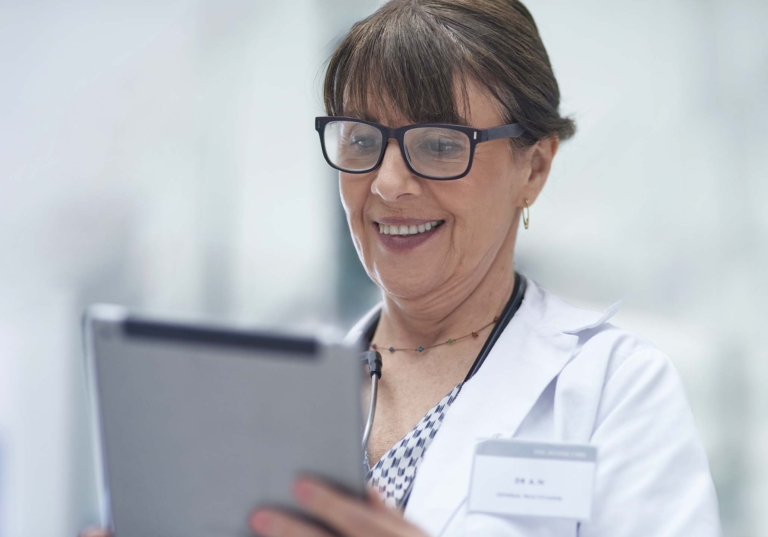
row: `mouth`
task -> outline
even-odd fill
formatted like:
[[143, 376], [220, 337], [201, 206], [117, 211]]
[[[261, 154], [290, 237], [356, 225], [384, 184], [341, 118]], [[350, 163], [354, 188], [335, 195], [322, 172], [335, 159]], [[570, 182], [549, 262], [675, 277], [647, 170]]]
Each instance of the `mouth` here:
[[389, 225], [380, 223], [376, 223], [379, 228], [379, 233], [385, 235], [397, 235], [402, 236], [417, 235], [429, 232], [443, 224], [445, 220], [437, 220], [417, 225]]
[[399, 222], [395, 223], [373, 222], [373, 226], [377, 230], [380, 243], [388, 250], [392, 252], [403, 252], [411, 250], [423, 244], [439, 233], [446, 220], [420, 221], [411, 221]]

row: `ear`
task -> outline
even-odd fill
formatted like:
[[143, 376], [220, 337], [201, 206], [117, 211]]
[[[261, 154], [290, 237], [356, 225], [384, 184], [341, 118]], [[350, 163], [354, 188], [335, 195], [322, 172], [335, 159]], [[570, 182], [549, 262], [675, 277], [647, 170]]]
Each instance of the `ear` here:
[[528, 165], [529, 174], [520, 192], [520, 198], [517, 205], [524, 208], [526, 199], [531, 206], [535, 201], [547, 181], [553, 160], [559, 147], [559, 137], [546, 138], [538, 141], [527, 150], [529, 166]]

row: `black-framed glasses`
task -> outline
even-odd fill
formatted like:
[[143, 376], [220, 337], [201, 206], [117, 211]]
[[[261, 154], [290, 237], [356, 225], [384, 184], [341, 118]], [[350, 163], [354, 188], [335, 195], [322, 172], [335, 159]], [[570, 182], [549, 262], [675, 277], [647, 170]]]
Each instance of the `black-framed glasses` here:
[[379, 167], [383, 159], [390, 138], [396, 139], [408, 168], [415, 174], [426, 179], [441, 180], [454, 180], [465, 176], [471, 168], [476, 145], [483, 142], [504, 138], [516, 138], [524, 133], [523, 127], [518, 123], [483, 129], [447, 124], [416, 124], [393, 129], [376, 123], [349, 117], [316, 117], [316, 125], [325, 159], [333, 168], [348, 173], [367, 173]]

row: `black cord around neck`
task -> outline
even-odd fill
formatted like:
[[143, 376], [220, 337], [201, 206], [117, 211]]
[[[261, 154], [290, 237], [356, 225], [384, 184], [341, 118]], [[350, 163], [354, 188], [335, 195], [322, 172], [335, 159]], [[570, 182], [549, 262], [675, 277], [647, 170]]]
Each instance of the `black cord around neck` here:
[[464, 380], [465, 383], [474, 376], [480, 368], [492, 349], [494, 345], [519, 308], [524, 297], [527, 285], [525, 278], [515, 272], [515, 283], [512, 294], [499, 317], [498, 321], [491, 332]]

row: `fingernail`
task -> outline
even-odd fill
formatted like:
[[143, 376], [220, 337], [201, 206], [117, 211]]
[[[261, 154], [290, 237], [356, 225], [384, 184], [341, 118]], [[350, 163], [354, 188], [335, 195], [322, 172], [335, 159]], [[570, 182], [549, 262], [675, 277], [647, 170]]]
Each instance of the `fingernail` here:
[[293, 489], [293, 493], [296, 499], [301, 503], [308, 503], [311, 499], [313, 493], [313, 489], [311, 484], [304, 480], [300, 480], [295, 483]]
[[251, 518], [251, 525], [254, 531], [260, 533], [264, 533], [268, 531], [272, 525], [272, 521], [271, 517], [268, 513], [260, 511], [255, 513]]

